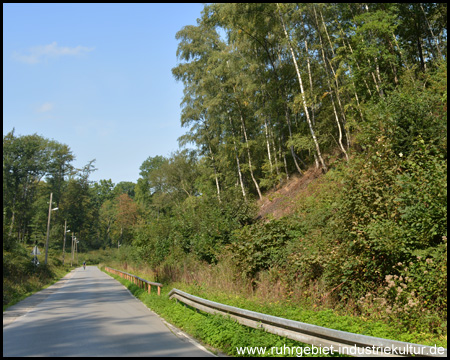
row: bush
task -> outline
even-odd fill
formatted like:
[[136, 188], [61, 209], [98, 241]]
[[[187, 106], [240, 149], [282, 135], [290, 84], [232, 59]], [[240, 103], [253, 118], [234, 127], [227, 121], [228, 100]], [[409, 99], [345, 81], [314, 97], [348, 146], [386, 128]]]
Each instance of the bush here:
[[[341, 299], [354, 297], [359, 298], [369, 292], [373, 293], [385, 285], [385, 276], [402, 274], [391, 274], [394, 264], [414, 262], [418, 253], [422, 251], [428, 254], [442, 245], [447, 235], [447, 186], [446, 121], [442, 107], [446, 106], [442, 96], [443, 88], [438, 76], [443, 74], [440, 68], [438, 73], [424, 80], [413, 83], [406, 82], [384, 101], [374, 105], [366, 105], [366, 122], [361, 125], [358, 142], [366, 151], [354, 157], [344, 175], [344, 186], [334, 218], [335, 223], [343, 229], [338, 237], [339, 245], [330, 260], [325, 276], [331, 289], [341, 284], [340, 291]], [[436, 272], [434, 282], [441, 282]]]
[[446, 321], [442, 321], [447, 318], [447, 247], [446, 238], [443, 243], [426, 256], [419, 255], [407, 264], [400, 262], [393, 266], [390, 274], [385, 276], [383, 286], [373, 293], [369, 292], [358, 301], [362, 313], [376, 319], [383, 319], [387, 321], [400, 321], [405, 328], [421, 332], [426, 332], [431, 330], [438, 335], [445, 333]]
[[232, 239], [233, 241], [227, 250], [234, 254], [233, 258], [237, 266], [241, 271], [243, 276], [247, 278], [254, 278], [257, 272], [277, 266], [283, 267], [288, 255], [287, 248], [287, 244], [300, 238], [303, 233], [301, 226], [295, 219], [284, 218], [264, 223], [258, 223], [254, 225], [249, 225], [233, 232]]

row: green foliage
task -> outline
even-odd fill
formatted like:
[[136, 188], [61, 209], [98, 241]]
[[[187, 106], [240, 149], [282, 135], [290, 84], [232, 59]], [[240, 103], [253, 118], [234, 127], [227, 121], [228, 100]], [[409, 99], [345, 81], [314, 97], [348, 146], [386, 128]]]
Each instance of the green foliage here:
[[232, 231], [249, 222], [253, 219], [254, 206], [243, 201], [241, 197], [237, 197], [235, 192], [231, 191], [222, 193], [222, 199], [220, 203], [215, 195], [188, 196], [181, 204], [173, 204], [173, 209], [170, 216], [160, 216], [156, 221], [148, 222], [141, 222], [135, 230], [133, 245], [137, 247], [139, 253], [153, 265], [158, 265], [170, 254], [191, 253], [198, 257], [211, 263], [216, 261], [216, 257], [224, 246], [230, 242], [230, 235]]
[[20, 244], [16, 244], [13, 249], [7, 251], [3, 250], [3, 263], [2, 267], [3, 283], [3, 308], [4, 310], [34, 293], [41, 290], [57, 281], [71, 270], [67, 263], [64, 267], [60, 259], [61, 255], [60, 251], [55, 252], [51, 250], [49, 252], [49, 260], [47, 265], [44, 264], [43, 255], [38, 256], [40, 263], [37, 267], [31, 262], [32, 258], [31, 253], [32, 247], [26, 247]]
[[374, 318], [383, 319], [387, 321], [399, 321], [406, 328], [421, 332], [432, 331], [440, 336], [445, 333], [446, 322], [441, 318], [442, 314], [446, 312], [447, 302], [447, 243], [445, 238], [443, 243], [431, 250], [414, 252], [418, 255], [408, 263], [399, 262], [392, 267], [391, 274], [385, 276], [383, 286], [373, 293], [369, 292], [358, 301], [362, 312]]
[[[13, 130], [3, 138], [3, 249], [13, 254], [23, 243], [45, 243], [49, 192], [60, 209], [51, 216], [50, 249], [61, 249], [65, 220], [72, 233], [76, 233], [82, 250], [113, 247], [121, 261], [144, 262], [159, 270], [159, 277], [171, 279], [185, 261], [203, 261], [212, 267], [231, 257], [236, 281], [250, 281], [253, 290], [275, 283], [282, 298], [305, 296], [311, 302], [327, 299], [337, 307], [353, 306], [363, 314], [373, 314], [385, 321], [400, 320], [403, 327], [422, 331], [434, 327], [440, 329], [446, 315], [447, 161], [447, 55], [446, 5], [431, 3], [362, 4], [344, 3], [326, 4], [221, 3], [206, 5], [196, 25], [186, 26], [177, 33], [179, 63], [171, 72], [184, 86], [181, 122], [188, 132], [179, 139], [180, 145], [195, 144], [196, 150], [179, 150], [167, 157], [149, 157], [143, 162], [138, 183], [124, 182], [114, 185], [110, 180], [88, 181], [94, 168], [94, 159], [81, 169], [71, 167], [74, 157], [67, 146], [37, 135], [16, 136]], [[301, 172], [318, 161], [320, 146], [330, 171], [290, 203], [296, 206], [296, 214], [280, 219], [255, 220], [259, 190], [279, 186], [301, 167]], [[12, 258], [4, 257], [4, 274], [12, 275]], [[349, 154], [349, 161], [333, 161], [337, 150]], [[208, 342], [220, 343], [220, 336], [212, 332]], [[228, 343], [235, 340], [230, 331], [224, 328]], [[422, 315], [428, 320], [419, 324]]]
[[[359, 176], [350, 178], [344, 189], [341, 206], [337, 214], [343, 227], [348, 231], [349, 236], [341, 240], [342, 246], [332, 263], [336, 268], [336, 286], [345, 280], [347, 284], [341, 288], [352, 288], [351, 293], [357, 293], [378, 287], [393, 265], [399, 262], [409, 262], [416, 250], [430, 249], [440, 244], [443, 236], [447, 234], [446, 225], [446, 161], [442, 158], [432, 156], [424, 146], [417, 146], [418, 149], [403, 159], [389, 150], [384, 150], [382, 155], [374, 155], [368, 160], [357, 166]], [[361, 276], [366, 280], [362, 285], [354, 281]], [[343, 263], [339, 259], [343, 257], [349, 260]]]
[[446, 67], [442, 64], [434, 71], [423, 75], [418, 79], [414, 79], [411, 73], [407, 73], [402, 79], [402, 85], [382, 102], [367, 106], [365, 110], [367, 114], [366, 121], [360, 124], [360, 132], [357, 138], [361, 144], [369, 149], [382, 139], [386, 139], [387, 143], [395, 154], [407, 157], [410, 152], [416, 148], [416, 143], [420, 138], [427, 144], [434, 144], [439, 152], [446, 151], [446, 132], [447, 128], [446, 111], [446, 100], [442, 100], [446, 90], [446, 82], [447, 72]]
[[334, 218], [334, 232], [340, 231], [336, 242], [329, 241], [333, 250], [325, 263], [324, 278], [339, 301], [352, 301], [359, 298], [358, 305], [363, 314], [388, 321], [399, 321], [406, 329], [443, 333], [446, 315], [446, 277], [447, 195], [446, 124], [441, 111], [435, 111], [443, 106], [441, 81], [435, 81], [436, 76], [442, 76], [442, 69], [438, 69], [436, 73], [428, 75], [429, 87], [423, 83], [407, 81], [384, 102], [366, 106], [366, 119], [357, 138], [366, 151], [353, 159], [347, 170], [343, 172], [343, 187]]
[[274, 266], [281, 266], [284, 262], [288, 254], [289, 249], [286, 244], [299, 238], [302, 234], [302, 228], [292, 219], [283, 218], [279, 220], [273, 220], [263, 224], [247, 225], [233, 232], [233, 241], [228, 250], [234, 254], [234, 261], [244, 277], [254, 278], [257, 272], [268, 269]]
[[171, 247], [170, 234], [170, 221], [163, 219], [146, 224], [141, 221], [135, 229], [134, 234], [133, 245], [142, 260], [143, 260], [154, 266], [160, 263], [169, 253]]
[[54, 198], [56, 205], [60, 198], [63, 178], [71, 168], [69, 163], [74, 159], [67, 146], [44, 138], [36, 134], [23, 136], [15, 136], [14, 130], [3, 137], [3, 212], [4, 216], [3, 227], [3, 234], [6, 240], [3, 245], [9, 247], [13, 241], [21, 242], [28, 240], [26, 235], [30, 229], [34, 212], [33, 205], [39, 196], [38, 192], [41, 180], [47, 175], [50, 190], [46, 195], [47, 197], [52, 190], [55, 194]]
[[406, 159], [404, 166], [406, 170], [397, 179], [401, 192], [396, 200], [400, 206], [399, 211], [401, 220], [401, 224], [405, 227], [405, 235], [414, 248], [423, 248], [433, 247], [439, 244], [443, 236], [447, 234], [447, 223], [446, 219], [447, 205], [447, 183], [446, 179], [447, 167], [447, 161], [443, 154], [435, 154], [436, 150], [432, 147], [426, 146], [421, 139], [417, 145], [417, 150]]

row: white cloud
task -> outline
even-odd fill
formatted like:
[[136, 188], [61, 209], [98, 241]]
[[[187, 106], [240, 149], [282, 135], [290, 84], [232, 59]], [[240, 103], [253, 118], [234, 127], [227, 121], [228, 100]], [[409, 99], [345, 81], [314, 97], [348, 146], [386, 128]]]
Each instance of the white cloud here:
[[36, 112], [41, 113], [47, 112], [51, 111], [54, 107], [54, 104], [49, 102], [47, 102], [41, 105], [36, 108]]
[[21, 62], [31, 64], [37, 63], [45, 59], [61, 57], [62, 56], [74, 56], [79, 55], [83, 53], [89, 52], [95, 49], [82, 46], [72, 47], [64, 47], [58, 46], [56, 42], [52, 43], [48, 45], [35, 46], [29, 49], [29, 54], [21, 54], [17, 52], [13, 52], [13, 58]]

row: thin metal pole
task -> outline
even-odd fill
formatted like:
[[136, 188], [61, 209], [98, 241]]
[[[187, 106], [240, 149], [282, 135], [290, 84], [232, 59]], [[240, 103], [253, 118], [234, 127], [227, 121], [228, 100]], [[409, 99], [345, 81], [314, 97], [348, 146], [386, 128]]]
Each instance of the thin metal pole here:
[[66, 235], [67, 229], [66, 231], [67, 226], [67, 222], [65, 219], [64, 234], [63, 251], [62, 263], [64, 266], [65, 251]]
[[48, 216], [47, 233], [46, 243], [45, 252], [45, 264], [47, 264], [48, 252], [49, 235], [50, 221], [51, 216], [52, 198], [52, 192], [50, 195], [49, 209]]
[[72, 233], [71, 251], [71, 266], [73, 266], [74, 250], [74, 233]]

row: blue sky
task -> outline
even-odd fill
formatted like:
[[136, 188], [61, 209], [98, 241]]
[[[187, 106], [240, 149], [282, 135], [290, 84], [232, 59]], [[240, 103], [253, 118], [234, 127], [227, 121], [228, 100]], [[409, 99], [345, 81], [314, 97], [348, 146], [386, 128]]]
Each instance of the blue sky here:
[[203, 8], [203, 4], [3, 4], [3, 135], [15, 128], [15, 135], [37, 134], [69, 146], [76, 158], [73, 165], [80, 168], [93, 159], [98, 170], [91, 175], [90, 180], [110, 179], [116, 184], [121, 181], [137, 181], [141, 164], [150, 156], [162, 155], [167, 156], [178, 149], [177, 138], [188, 131], [180, 126], [180, 104], [183, 93], [183, 84], [175, 81], [170, 70], [178, 64], [176, 53], [178, 42], [174, 35], [186, 25], [196, 25]]

